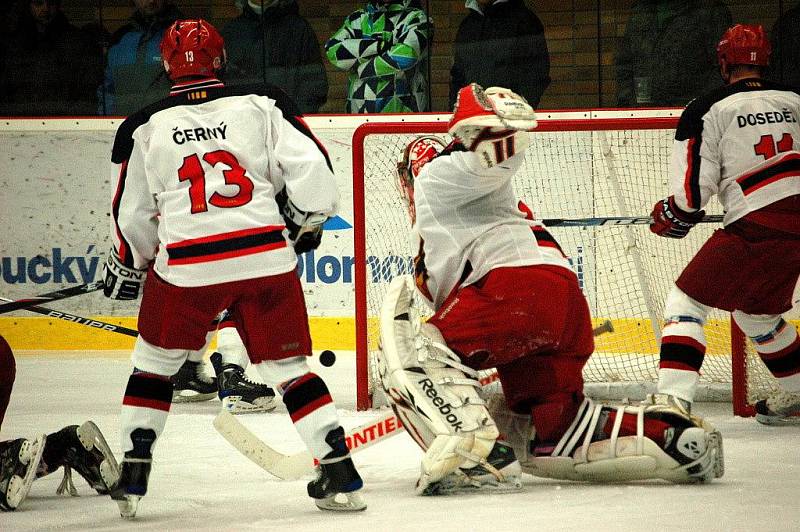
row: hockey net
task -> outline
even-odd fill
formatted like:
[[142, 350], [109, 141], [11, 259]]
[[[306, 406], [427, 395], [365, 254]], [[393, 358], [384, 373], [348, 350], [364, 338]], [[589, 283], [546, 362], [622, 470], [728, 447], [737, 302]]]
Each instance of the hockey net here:
[[[679, 273], [719, 224], [706, 223], [697, 225], [684, 240], [657, 238], [649, 232], [647, 225], [549, 228], [569, 258], [588, 300], [595, 325], [610, 319], [615, 331], [596, 338], [596, 350], [583, 370], [588, 394], [600, 399], [639, 399], [654, 391], [657, 378], [658, 350], [665, 298]], [[667, 194], [669, 162], [677, 117], [597, 118], [595, 113], [583, 113], [584, 119], [540, 118], [523, 166], [513, 181], [517, 196], [532, 208], [537, 218], [584, 218], [622, 216], [648, 216], [654, 202]], [[367, 123], [356, 129], [353, 141], [356, 319], [358, 408], [368, 408], [383, 395], [374, 362], [379, 340], [378, 315], [389, 282], [397, 275], [412, 272], [409, 217], [396, 185], [396, 166], [406, 145], [417, 135], [436, 134], [449, 142], [444, 121], [405, 123]], [[752, 415], [752, 404], [775, 387], [773, 379], [742, 334], [732, 325], [729, 313], [714, 310], [706, 323], [707, 354], [701, 373], [697, 400], [732, 401], [736, 415]], [[721, 206], [713, 200], [706, 213], [721, 214]], [[415, 304], [422, 316], [432, 313], [420, 300]]]

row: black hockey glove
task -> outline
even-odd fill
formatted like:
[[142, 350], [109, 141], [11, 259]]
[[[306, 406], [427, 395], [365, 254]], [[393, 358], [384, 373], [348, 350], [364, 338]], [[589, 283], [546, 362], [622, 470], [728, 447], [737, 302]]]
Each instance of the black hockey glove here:
[[134, 300], [138, 298], [141, 292], [141, 288], [146, 278], [147, 271], [126, 267], [120, 260], [116, 252], [112, 248], [103, 267], [102, 275], [104, 282], [103, 292], [105, 297], [117, 300]]

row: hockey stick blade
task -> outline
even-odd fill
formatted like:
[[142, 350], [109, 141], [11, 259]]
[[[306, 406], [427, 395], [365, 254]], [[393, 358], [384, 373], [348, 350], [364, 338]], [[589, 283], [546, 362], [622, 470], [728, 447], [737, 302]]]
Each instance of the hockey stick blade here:
[[42, 303], [46, 303], [92, 292], [102, 289], [105, 283], [101, 280], [95, 282], [62, 289], [29, 298], [21, 299], [6, 303], [0, 305], [0, 314], [28, 308]]
[[[25, 307], [24, 310], [54, 318], [64, 320], [69, 322], [110, 332], [112, 332], [134, 337], [138, 337], [138, 331], [119, 325], [80, 316], [40, 306]], [[0, 297], [0, 301], [11, 302], [15, 301], [7, 298]]]
[[[213, 423], [216, 430], [237, 450], [267, 472], [283, 480], [296, 480], [314, 471], [315, 461], [307, 450], [290, 455], [278, 452], [256, 436], [227, 411], [220, 411]], [[351, 453], [360, 451], [380, 441], [400, 433], [403, 425], [393, 412], [389, 411], [381, 416], [346, 433], [346, 441]]]
[[[540, 220], [545, 226], [552, 227], [576, 227], [599, 226], [615, 226], [638, 225], [648, 225], [652, 222], [652, 218], [648, 216], [640, 217], [621, 216], [619, 217], [604, 217], [590, 218], [568, 219], [544, 219]], [[699, 222], [704, 223], [720, 223], [723, 219], [723, 215], [707, 215]]]
[[[314, 460], [308, 451], [288, 455], [278, 452], [254, 434], [229, 413], [223, 409], [215, 418], [213, 424], [216, 430], [237, 450], [264, 470], [283, 480], [296, 480], [312, 472], [315, 466]], [[346, 441], [351, 453], [355, 453], [406, 430], [393, 411], [388, 411], [377, 418], [351, 430], [346, 432]], [[594, 337], [615, 330], [609, 319], [593, 329]], [[498, 379], [497, 371], [493, 369], [480, 378], [480, 383], [483, 387]]]

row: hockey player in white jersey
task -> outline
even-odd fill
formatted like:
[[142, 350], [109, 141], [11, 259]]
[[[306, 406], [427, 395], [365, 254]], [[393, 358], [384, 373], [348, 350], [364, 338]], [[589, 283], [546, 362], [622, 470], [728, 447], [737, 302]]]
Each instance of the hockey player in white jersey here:
[[660, 355], [658, 394], [651, 399], [660, 402], [680, 402], [688, 409], [693, 401], [706, 346], [703, 327], [711, 306], [729, 311], [739, 327], [750, 338], [769, 371], [775, 376], [783, 390], [756, 404], [756, 416], [759, 422], [770, 424], [800, 422], [800, 341], [796, 329], [781, 316], [792, 307], [792, 294], [800, 273], [800, 97], [796, 90], [762, 79], [769, 62], [770, 43], [761, 26], [737, 25], [726, 31], [717, 48], [721, 74], [727, 85], [691, 101], [682, 114], [676, 132], [671, 167], [671, 196], [655, 204], [651, 230], [662, 237], [681, 238], [705, 215], [703, 209], [712, 196], [717, 195], [725, 210], [723, 229], [717, 230], [696, 254], [678, 278], [667, 299]]
[[112, 204], [112, 249], [104, 268], [105, 296], [117, 299], [134, 299], [143, 291], [138, 321], [139, 333], [132, 356], [134, 368], [125, 392], [120, 421], [124, 456], [120, 481], [112, 491], [123, 517], [134, 518], [141, 497], [146, 494], [155, 443], [163, 430], [171, 404], [172, 386], [169, 377], [178, 371], [190, 351], [203, 347], [210, 324], [221, 311], [229, 308], [254, 367], [265, 381], [276, 386], [301, 438], [320, 464], [317, 478], [308, 484], [308, 493], [322, 510], [364, 510], [365, 505], [358, 492], [363, 484], [351, 460], [335, 405], [323, 380], [308, 369], [307, 358], [312, 352], [305, 301], [296, 269], [297, 255], [319, 246], [324, 221], [337, 211], [338, 192], [327, 154], [299, 116], [294, 105], [282, 91], [268, 87], [230, 89], [217, 77], [225, 62], [224, 42], [215, 28], [204, 20], [179, 20], [166, 30], [160, 47], [166, 71], [174, 83], [170, 96], [128, 117], [118, 129], [112, 153], [117, 185]]
[[[473, 84], [461, 89], [448, 131], [457, 139], [445, 148], [437, 139], [425, 136], [411, 143], [399, 168], [401, 186], [413, 223], [414, 279], [402, 275], [391, 284], [381, 311], [381, 352], [378, 363], [384, 390], [406, 429], [425, 452], [416, 489], [419, 494], [434, 494], [488, 486], [499, 489], [519, 487], [519, 469], [540, 476], [571, 480], [614, 481], [660, 478], [676, 482], [708, 481], [723, 474], [721, 437], [710, 425], [670, 405], [610, 408], [584, 397], [582, 370], [594, 347], [589, 310], [575, 275], [556, 241], [515, 196], [511, 179], [523, 163], [531, 130], [536, 126], [535, 113], [523, 98], [506, 89]], [[505, 400], [494, 402], [491, 412], [478, 391], [477, 370], [497, 368]], [[427, 322], [418, 320], [412, 302], [414, 291], [435, 311]]]

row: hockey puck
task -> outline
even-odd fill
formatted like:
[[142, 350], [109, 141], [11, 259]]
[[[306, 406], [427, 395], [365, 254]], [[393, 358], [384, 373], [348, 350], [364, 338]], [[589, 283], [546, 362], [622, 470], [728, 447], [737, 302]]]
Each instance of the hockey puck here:
[[326, 367], [330, 367], [335, 363], [336, 357], [334, 352], [330, 350], [326, 350], [321, 352], [319, 356], [319, 360], [322, 365]]

